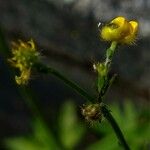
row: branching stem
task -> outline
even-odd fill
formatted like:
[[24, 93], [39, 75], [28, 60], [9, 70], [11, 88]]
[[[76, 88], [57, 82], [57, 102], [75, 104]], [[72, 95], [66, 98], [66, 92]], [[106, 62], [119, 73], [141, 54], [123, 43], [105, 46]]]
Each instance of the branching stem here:
[[[86, 98], [86, 100], [91, 102], [95, 101], [95, 98], [91, 96], [83, 89], [78, 85], [70, 80], [66, 78], [66, 77], [56, 70], [43, 64], [37, 64], [36, 66], [39, 72], [49, 74], [51, 74], [63, 81], [63, 82], [69, 86], [85, 98]], [[102, 112], [105, 118], [108, 120], [114, 131], [117, 136], [118, 139], [122, 146], [123, 146], [124, 150], [130, 150], [130, 149], [126, 141], [120, 128], [115, 120], [108, 109], [104, 106], [103, 108], [102, 106]]]

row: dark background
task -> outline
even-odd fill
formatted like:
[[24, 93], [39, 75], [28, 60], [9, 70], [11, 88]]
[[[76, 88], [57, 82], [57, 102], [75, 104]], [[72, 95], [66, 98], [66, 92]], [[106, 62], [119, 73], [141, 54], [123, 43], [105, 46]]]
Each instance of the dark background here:
[[[140, 25], [139, 35], [135, 45], [131, 46], [121, 46], [117, 52], [113, 62], [112, 73], [117, 73], [118, 76], [112, 88], [107, 95], [106, 102], [120, 101], [121, 102], [127, 99], [131, 99], [136, 105], [149, 105], [150, 95], [150, 28], [150, 0], [128, 0], [124, 1], [114, 0], [51, 0], [0, 0], [0, 26], [3, 34], [9, 47], [11, 46], [11, 41], [15, 41], [19, 39], [26, 40], [33, 39], [37, 45], [38, 49], [43, 57], [43, 61], [56, 68], [71, 79], [75, 80], [78, 83], [93, 94], [95, 94], [95, 83], [96, 75], [93, 70], [92, 66], [94, 62], [101, 61], [104, 59], [105, 49], [110, 45], [100, 40], [99, 31], [97, 25], [99, 21], [104, 23], [119, 15], [124, 16], [130, 20], [138, 20]], [[2, 54], [0, 57], [0, 138], [24, 133], [29, 130], [28, 124], [30, 117], [30, 113], [25, 104], [10, 81], [9, 73], [5, 66]], [[46, 76], [37, 74], [33, 74], [32, 78], [29, 85], [37, 96], [40, 102], [41, 107], [44, 111], [45, 116], [47, 116], [47, 120], [55, 119], [55, 114], [64, 100], [71, 98], [80, 105], [84, 104], [84, 99], [65, 86], [62, 82], [51, 76]]]

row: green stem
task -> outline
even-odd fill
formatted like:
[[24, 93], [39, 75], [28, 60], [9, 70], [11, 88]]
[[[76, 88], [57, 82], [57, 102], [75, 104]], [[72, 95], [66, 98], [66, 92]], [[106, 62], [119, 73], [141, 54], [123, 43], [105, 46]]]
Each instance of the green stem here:
[[[115, 133], [121, 144], [124, 148], [126, 150], [130, 150], [130, 149], [124, 137], [122, 132], [121, 131], [121, 130], [118, 125], [116, 121], [110, 112], [106, 107], [107, 106], [103, 106], [102, 108], [102, 112], [105, 118], [108, 120], [112, 127]], [[106, 54], [106, 58], [104, 63], [107, 69], [107, 73], [106, 76], [108, 79], [108, 74], [111, 64], [117, 45], [117, 42], [113, 41], [111, 44], [110, 48], [107, 49]], [[108, 83], [109, 86], [107, 86], [105, 90], [105, 94], [107, 90], [110, 85], [110, 83]], [[100, 93], [99, 97], [100, 95], [100, 99], [102, 95]], [[112, 76], [112, 80], [114, 80], [113, 78]]]
[[39, 70], [37, 71], [48, 74], [49, 73], [55, 76], [61, 80], [67, 85], [72, 88], [78, 93], [87, 99], [88, 101], [92, 102], [96, 101], [94, 100], [96, 99], [91, 96], [83, 89], [75, 83], [67, 78], [59, 72], [53, 68], [52, 67], [48, 67], [44, 65], [39, 63], [40, 64], [36, 64], [36, 68]]
[[[113, 75], [110, 79], [109, 74], [109, 72], [112, 60], [113, 57], [117, 46], [117, 42], [115, 41], [114, 40], [111, 44], [111, 45], [106, 51], [106, 58], [103, 64], [105, 68], [105, 70], [106, 70], [104, 75], [102, 77], [102, 75], [98, 73], [98, 93], [99, 91], [98, 97], [98, 101], [101, 102], [103, 101], [103, 98], [106, 93], [114, 80], [116, 76], [117, 75]], [[100, 84], [100, 88], [99, 86]]]
[[102, 108], [102, 112], [105, 118], [108, 120], [112, 127], [117, 137], [120, 142], [120, 143], [124, 148], [126, 150], [130, 150], [130, 149], [124, 137], [122, 132], [121, 131], [121, 130], [118, 125], [116, 121], [110, 112], [106, 107], [107, 106], [103, 106]]
[[[8, 72], [10, 75], [11, 80], [10, 80], [15, 88], [16, 88], [24, 101], [31, 112], [34, 119], [36, 119], [40, 120], [43, 125], [47, 126], [44, 118], [41, 112], [40, 113], [40, 109], [38, 108], [36, 103], [35, 102], [35, 98], [34, 98], [32, 93], [30, 89], [29, 91], [29, 87], [21, 86], [17, 86], [17, 84], [15, 82], [14, 75], [15, 77], [15, 72], [13, 68], [8, 65], [8, 62], [4, 62], [5, 64], [5, 66], [8, 70]], [[11, 56], [11, 52], [8, 46], [7, 45], [6, 41], [2, 32], [1, 27], [0, 30], [0, 52], [5, 59], [9, 58]]]
[[106, 51], [106, 58], [104, 63], [107, 68], [107, 70], [109, 70], [113, 56], [115, 52], [117, 46], [117, 42], [115, 41], [114, 40], [111, 44], [110, 49], [109, 47]]
[[[43, 64], [37, 64], [35, 67], [37, 68], [39, 72], [49, 74], [49, 73], [55, 76], [64, 82], [69, 86], [72, 88], [81, 95], [87, 99], [85, 100], [91, 101], [91, 102], [95, 101], [95, 98], [91, 96], [83, 89], [75, 83], [69, 80], [59, 72], [56, 70], [52, 68], [48, 67]], [[106, 107], [103, 107], [102, 110], [102, 112], [104, 116], [109, 122], [114, 130], [115, 134], [117, 135], [118, 139], [124, 148], [126, 150], [130, 150], [130, 149], [126, 141], [120, 128], [115, 120], [109, 111]]]
[[[89, 101], [91, 101], [91, 102], [95, 100], [96, 99], [91, 96], [84, 90], [76, 84], [73, 82], [69, 80], [60, 73], [54, 69], [52, 68], [47, 67], [41, 64], [40, 63], [39, 68], [37, 67], [37, 69], [41, 72], [46, 73], [50, 73], [52, 74], [63, 81], [69, 86], [71, 87], [79, 93]], [[117, 136], [120, 142], [124, 148], [126, 150], [130, 150], [129, 146], [128, 146], [122, 133], [117, 123], [109, 111], [106, 107], [103, 107], [102, 111], [105, 118], [109, 121]], [[28, 89], [23, 87], [19, 89], [19, 90], [22, 96], [26, 102], [28, 106], [32, 112], [34, 116], [34, 117], [38, 117], [38, 118], [42, 119], [42, 121], [45, 125], [45, 121], [44, 123], [41, 115], [41, 114], [38, 109], [38, 108], [35, 104], [31, 95], [29, 95], [28, 91], [25, 91]], [[9, 50], [5, 43], [6, 42], [0, 42], [0, 47], [6, 57], [6, 59], [9, 55]], [[106, 58], [106, 65], [110, 64], [110, 62], [111, 54], [110, 56], [108, 52], [108, 55], [106, 56], [109, 56], [107, 60]], [[110, 46], [110, 51], [113, 50], [115, 50], [116, 43], [112, 43], [111, 48]], [[3, 37], [0, 31], [0, 41], [3, 41]], [[13, 74], [14, 74], [12, 70], [11, 72]]]
[[[43, 127], [44, 128], [45, 128], [48, 133], [51, 143], [51, 147], [53, 143], [57, 149], [59, 149], [57, 145], [58, 145], [57, 143], [52, 136], [52, 133], [51, 133], [47, 124], [42, 113], [41, 113], [39, 108], [38, 108], [36, 103], [35, 102], [35, 98], [34, 98], [32, 93], [30, 89], [29, 91], [29, 87], [17, 86], [16, 82], [15, 84], [15, 78], [14, 80], [15, 73], [14, 69], [13, 69], [9, 66], [7, 62], [4, 62], [7, 69], [8, 69], [8, 73], [10, 74], [11, 81], [13, 85], [18, 91], [21, 96], [25, 102], [27, 106], [31, 112], [34, 119], [38, 121], [40, 121], [40, 123]], [[0, 27], [0, 55], [1, 53], [3, 57], [7, 60], [11, 55], [11, 53], [7, 45], [1, 29]]]

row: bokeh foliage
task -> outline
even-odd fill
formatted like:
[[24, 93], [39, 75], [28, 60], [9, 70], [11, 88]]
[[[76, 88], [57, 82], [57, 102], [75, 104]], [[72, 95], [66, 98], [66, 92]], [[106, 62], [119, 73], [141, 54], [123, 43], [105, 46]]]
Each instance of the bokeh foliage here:
[[[95, 124], [87, 126], [81, 122], [77, 114], [76, 107], [73, 101], [66, 101], [62, 106], [58, 114], [58, 122], [54, 122], [57, 128], [57, 134], [55, 134], [51, 131], [44, 126], [39, 120], [33, 121], [32, 125], [33, 131], [29, 135], [20, 137], [9, 138], [5, 140], [6, 147], [10, 150], [58, 150], [64, 149], [68, 150], [79, 149], [85, 149], [81, 146], [86, 145], [86, 150], [98, 150], [96, 149], [112, 150], [121, 149], [117, 140], [109, 124], [106, 120], [103, 120], [100, 127]], [[119, 124], [122, 128], [126, 138], [130, 145], [132, 150], [148, 150], [148, 146], [150, 146], [150, 125], [149, 121], [150, 115], [148, 108], [141, 108], [137, 109], [131, 101], [127, 100], [121, 108], [119, 104], [115, 103], [111, 105], [111, 109], [115, 118], [116, 118]], [[85, 143], [85, 139], [88, 134], [96, 135], [98, 134], [101, 138], [95, 139], [93, 143]], [[89, 134], [89, 130], [92, 131]]]

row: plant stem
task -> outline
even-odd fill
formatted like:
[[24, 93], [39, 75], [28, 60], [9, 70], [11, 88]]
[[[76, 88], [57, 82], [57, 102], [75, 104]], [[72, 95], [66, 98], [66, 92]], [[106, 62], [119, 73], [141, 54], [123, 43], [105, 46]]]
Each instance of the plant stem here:
[[[122, 132], [121, 131], [121, 130], [118, 125], [116, 121], [110, 112], [106, 107], [105, 105], [101, 107], [102, 111], [102, 112], [104, 116], [108, 121], [111, 125], [115, 133], [121, 144], [124, 148], [126, 150], [130, 150], [130, 149], [124, 137]], [[107, 69], [107, 73], [106, 75], [108, 79], [108, 73], [111, 65], [112, 59], [114, 55], [117, 45], [117, 42], [113, 41], [111, 44], [110, 48], [107, 49], [106, 54], [106, 58], [104, 63]], [[110, 85], [110, 82], [109, 84], [105, 90], [105, 94], [108, 89]], [[102, 95], [103, 97], [103, 95], [100, 94], [99, 97], [100, 100]], [[112, 78], [114, 81], [113, 77]]]
[[[117, 42], [115, 41], [113, 41], [110, 46], [106, 51], [106, 58], [103, 64], [104, 64], [106, 71], [104, 75], [102, 77], [102, 75], [98, 73], [98, 93], [99, 91], [98, 97], [98, 101], [101, 102], [103, 101], [103, 98], [106, 93], [114, 80], [116, 76], [116, 75], [111, 76], [113, 77], [109, 77], [109, 72], [112, 60], [113, 57], [117, 46]], [[100, 87], [99, 89], [99, 85], [101, 85]], [[102, 82], [102, 86], [101, 84]]]
[[[11, 84], [15, 87], [22, 98], [31, 112], [34, 119], [37, 119], [41, 121], [41, 123], [42, 123], [46, 126], [47, 126], [45, 121], [44, 117], [40, 111], [40, 110], [35, 102], [35, 98], [34, 98], [32, 93], [30, 89], [29, 88], [29, 87], [22, 86], [18, 86], [15, 82], [16, 82], [14, 78], [15, 74], [15, 72], [13, 68], [8, 65], [8, 62], [4, 62], [5, 64], [6, 69], [7, 67], [8, 73], [9, 75], [10, 73], [10, 80]], [[2, 55], [6, 60], [11, 56], [11, 52], [7, 44], [1, 29], [0, 27], [0, 54], [2, 54]]]
[[67, 78], [55, 69], [51, 67], [48, 67], [43, 64], [39, 64], [41, 63], [37, 64], [36, 63], [36, 67], [38, 70], [40, 72], [48, 74], [49, 73], [53, 75], [61, 80], [67, 85], [72, 88], [78, 93], [87, 99], [88, 101], [93, 102], [95, 101], [95, 98], [94, 98], [90, 95], [83, 89], [78, 85], [72, 81]]
[[106, 58], [104, 63], [107, 68], [107, 70], [109, 70], [113, 56], [115, 52], [117, 46], [117, 42], [115, 41], [114, 40], [111, 44], [111, 45], [106, 51]]
[[121, 131], [121, 130], [118, 125], [116, 121], [110, 112], [106, 107], [107, 106], [102, 106], [101, 109], [102, 107], [102, 112], [105, 118], [108, 120], [112, 127], [120, 143], [124, 148], [126, 150], [130, 150], [130, 149], [124, 137], [122, 132]]
[[[89, 101], [91, 102], [95, 101], [95, 98], [91, 96], [83, 89], [75, 83], [66, 78], [66, 77], [56, 70], [43, 64], [37, 64], [35, 67], [37, 68], [39, 72], [49, 74], [51, 74], [58, 78], [64, 82], [73, 89]], [[102, 112], [105, 118], [108, 120], [112, 127], [114, 131], [118, 138], [118, 139], [124, 148], [126, 150], [130, 150], [130, 149], [126, 141], [120, 128], [115, 120], [109, 111], [106, 107], [102, 107]]]

